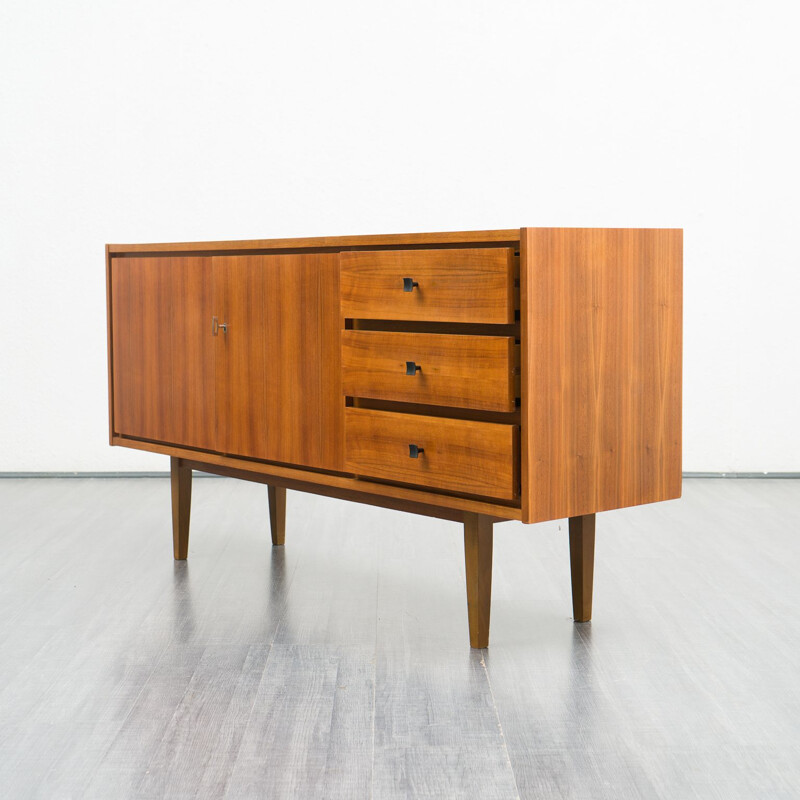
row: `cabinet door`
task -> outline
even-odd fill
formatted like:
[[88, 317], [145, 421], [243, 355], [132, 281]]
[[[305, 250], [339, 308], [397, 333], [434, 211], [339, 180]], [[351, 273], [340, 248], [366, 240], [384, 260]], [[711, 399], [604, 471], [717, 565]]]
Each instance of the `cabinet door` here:
[[214, 444], [214, 355], [211, 336], [211, 259], [187, 257], [149, 258], [114, 258], [111, 265], [112, 367], [114, 429], [117, 434], [212, 450]]
[[341, 470], [344, 402], [341, 394], [338, 287], [338, 263], [336, 254], [292, 254], [286, 255], [222, 256], [213, 258], [214, 313], [225, 326], [214, 339], [216, 360], [217, 450], [224, 453], [330, 470]]

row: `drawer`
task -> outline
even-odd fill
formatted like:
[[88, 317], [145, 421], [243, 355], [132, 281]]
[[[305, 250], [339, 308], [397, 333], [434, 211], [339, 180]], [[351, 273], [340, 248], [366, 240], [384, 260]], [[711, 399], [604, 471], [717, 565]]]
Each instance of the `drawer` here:
[[342, 315], [346, 318], [506, 324], [514, 322], [516, 292], [514, 287], [517, 259], [512, 248], [465, 248], [461, 249], [441, 249], [354, 251], [340, 252], [340, 286]]
[[342, 332], [342, 377], [343, 393], [349, 396], [507, 412], [515, 411], [515, 343], [513, 337], [346, 330]]
[[[462, 493], [511, 500], [518, 496], [518, 426], [398, 413], [358, 408], [347, 408], [345, 416], [345, 469], [360, 476], [376, 478]], [[412, 457], [413, 446], [419, 449], [417, 457]]]

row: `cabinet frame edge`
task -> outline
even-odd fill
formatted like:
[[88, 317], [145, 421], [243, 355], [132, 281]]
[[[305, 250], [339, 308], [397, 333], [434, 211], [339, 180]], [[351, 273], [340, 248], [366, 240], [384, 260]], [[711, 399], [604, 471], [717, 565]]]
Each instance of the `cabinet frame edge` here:
[[106, 297], [107, 343], [108, 394], [109, 412], [108, 416], [109, 432], [109, 445], [115, 445], [114, 436], [114, 397], [113, 374], [113, 346], [112, 339], [113, 335], [111, 269], [111, 245], [105, 244]]

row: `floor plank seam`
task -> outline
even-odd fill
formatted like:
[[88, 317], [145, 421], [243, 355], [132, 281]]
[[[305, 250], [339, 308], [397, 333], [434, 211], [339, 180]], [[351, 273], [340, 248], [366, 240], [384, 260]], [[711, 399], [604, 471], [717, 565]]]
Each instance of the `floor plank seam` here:
[[[157, 670], [163, 661], [170, 648], [175, 645], [174, 639], [175, 635], [174, 630], [170, 637], [159, 653], [147, 678], [141, 688], [106, 750], [98, 760], [93, 771], [83, 787], [85, 791], [90, 787], [105, 760], [113, 748], [136, 708], [145, 691], [149, 686]], [[232, 537], [228, 536], [220, 554], [221, 558], [231, 545]], [[203, 582], [203, 586], [209, 586], [211, 579], [210, 574]], [[183, 698], [191, 682], [191, 677], [184, 692]], [[165, 735], [168, 728], [168, 726], [165, 730]], [[176, 713], [180, 703], [176, 708]]]
[[286, 616], [288, 597], [300, 563], [300, 556], [298, 556], [295, 561], [294, 567], [288, 581], [283, 589], [283, 596], [282, 601], [283, 607], [280, 619], [277, 622], [270, 641], [268, 644], [271, 653], [272, 649], [275, 645], [280, 630]]
[[262, 684], [267, 674], [269, 663], [274, 650], [274, 643], [269, 644], [262, 672], [258, 685], [253, 693], [253, 698], [248, 712], [247, 719], [234, 756], [226, 777], [225, 784], [222, 788], [220, 798], [227, 798], [229, 794], [231, 782], [236, 770], [241, 748], [251, 724], [254, 709], [259, 696], [259, 692]]
[[499, 712], [485, 658], [485, 652], [481, 652], [480, 664], [485, 674], [495, 716], [506, 759], [513, 781], [516, 794], [516, 800], [521, 800], [521, 796], [515, 773], [511, 759], [499, 714]]
[[281, 618], [275, 626], [272, 637], [268, 645], [268, 652], [264, 662], [262, 673], [257, 687], [253, 694], [253, 699], [248, 712], [247, 718], [237, 751], [230, 768], [221, 796], [225, 798], [229, 796], [231, 780], [235, 774], [240, 753], [241, 745], [245, 740], [252, 721], [253, 711], [258, 700], [261, 687], [267, 675], [275, 647], [276, 639], [286, 612], [286, 605], [285, 601], [297, 572], [301, 557], [297, 557], [294, 567], [285, 588], [284, 603]]
[[[377, 664], [379, 616], [379, 568], [376, 569], [375, 616], [375, 633], [372, 663], [373, 668], [372, 675], [372, 707], [371, 730], [372, 739], [371, 758], [370, 791], [370, 800], [374, 800], [375, 755], [376, 733], [376, 700], [377, 678]], [[378, 553], [377, 541], [376, 544], [376, 562]]]
[[115, 745], [137, 706], [145, 691], [148, 687], [152, 679], [168, 648], [166, 645], [161, 651], [155, 660], [147, 678], [143, 683], [140, 690], [131, 704], [128, 710], [101, 756], [97, 760], [82, 788], [81, 796], [85, 795], [87, 791], [91, 786], [104, 762]]
[[153, 749], [151, 759], [147, 765], [147, 769], [140, 777], [136, 788], [137, 796], [143, 796], [143, 787], [152, 771], [153, 765], [153, 759], [157, 758], [162, 745], [166, 742], [171, 730], [173, 723], [179, 721], [179, 713], [184, 702], [192, 686], [192, 683], [203, 660], [204, 655], [208, 652], [209, 648], [207, 647], [203, 649], [203, 654], [199, 657], [191, 675], [186, 682], [186, 685], [180, 698], [175, 705], [175, 708], [172, 715], [164, 726], [158, 745]]

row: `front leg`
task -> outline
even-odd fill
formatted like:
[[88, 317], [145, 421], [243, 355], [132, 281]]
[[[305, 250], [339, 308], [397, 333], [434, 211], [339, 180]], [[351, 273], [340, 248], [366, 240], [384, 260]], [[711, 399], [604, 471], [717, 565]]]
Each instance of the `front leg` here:
[[592, 615], [593, 574], [595, 539], [595, 513], [569, 518], [569, 534], [574, 622], [590, 622]]
[[488, 647], [491, 598], [493, 540], [493, 518], [482, 514], [464, 512], [465, 557], [469, 631], [471, 647], [480, 649]]
[[271, 532], [273, 546], [279, 546], [284, 545], [285, 539], [286, 494], [286, 489], [283, 487], [268, 485], [268, 492], [269, 512]]
[[171, 492], [173, 536], [174, 560], [187, 560], [188, 552], [192, 480], [192, 470], [184, 465], [181, 459], [171, 456], [170, 461]]

